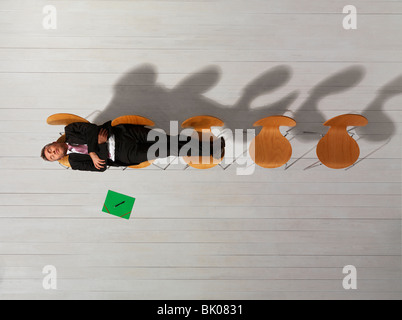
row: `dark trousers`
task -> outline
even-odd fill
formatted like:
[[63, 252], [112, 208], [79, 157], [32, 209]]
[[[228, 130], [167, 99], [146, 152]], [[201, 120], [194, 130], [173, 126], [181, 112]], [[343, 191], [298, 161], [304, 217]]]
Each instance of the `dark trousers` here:
[[[152, 130], [139, 125], [126, 125], [119, 125], [113, 128], [116, 143], [115, 148], [115, 157], [117, 162], [129, 165], [138, 164], [149, 161], [170, 156], [176, 156], [183, 155], [181, 151], [184, 146], [190, 141], [190, 137], [185, 141], [180, 141], [179, 136], [173, 137], [165, 134], [166, 144], [162, 143], [161, 146], [166, 146], [166, 150], [159, 150], [148, 158], [148, 151], [157, 141], [147, 141], [148, 134]], [[202, 149], [202, 145], [199, 141], [194, 147], [198, 149], [198, 155], [203, 154]], [[189, 152], [185, 155], [191, 155]]]

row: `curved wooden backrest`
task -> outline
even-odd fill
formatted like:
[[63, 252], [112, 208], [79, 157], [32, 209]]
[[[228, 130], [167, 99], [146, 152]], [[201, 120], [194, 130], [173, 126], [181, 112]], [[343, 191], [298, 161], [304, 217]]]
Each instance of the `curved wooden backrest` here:
[[360, 150], [357, 142], [351, 137], [347, 131], [347, 126], [364, 126], [368, 124], [368, 120], [361, 115], [349, 114], [338, 116], [329, 120], [324, 123], [325, 126], [331, 126], [327, 133], [319, 142], [317, 146], [316, 152], [319, 159], [325, 166], [335, 169], [340, 169], [348, 167], [354, 164], [358, 159], [360, 154]]
[[[116, 126], [122, 124], [130, 124], [137, 125], [150, 126], [154, 126], [155, 124], [153, 121], [147, 118], [141, 116], [133, 115], [125, 115], [127, 116], [122, 116], [113, 120], [112, 122], [112, 126]], [[129, 167], [129, 168], [136, 169], [142, 169], [148, 167], [154, 163], [154, 159], [150, 161], [146, 161], [138, 165], [130, 166]]]
[[147, 118], [135, 115], [125, 115], [127, 116], [122, 116], [113, 120], [112, 122], [112, 126], [116, 126], [120, 124], [129, 124], [138, 125], [151, 126], [155, 126], [155, 123], [151, 120]]
[[66, 126], [72, 123], [79, 122], [84, 122], [89, 123], [89, 121], [83, 118], [73, 114], [63, 113], [58, 113], [60, 114], [55, 114], [47, 118], [47, 123], [50, 125], [62, 125]]
[[254, 123], [254, 127], [263, 126], [263, 130], [269, 127], [279, 128], [281, 126], [287, 126], [291, 127], [296, 126], [296, 121], [289, 117], [285, 116], [271, 116], [260, 120]]
[[[211, 127], [224, 127], [224, 122], [219, 119], [215, 117], [209, 116], [199, 116], [193, 117], [187, 120], [182, 123], [182, 128], [193, 128], [198, 134], [200, 141], [205, 137], [209, 138], [210, 141], [214, 141], [216, 138], [211, 131]], [[187, 157], [183, 157], [183, 160], [190, 166], [197, 169], [209, 169], [214, 167], [218, 165], [222, 161], [223, 155], [219, 162], [212, 156]]]
[[250, 145], [249, 152], [251, 157], [256, 164], [264, 168], [277, 168], [287, 163], [291, 157], [292, 153], [292, 147], [290, 143], [281, 133], [279, 129], [280, 126], [289, 126], [291, 127], [296, 126], [296, 121], [286, 116], [271, 116], [260, 120], [255, 123], [254, 126], [263, 126], [261, 131], [253, 140]]
[[192, 128], [196, 131], [200, 133], [204, 130], [210, 130], [212, 126], [213, 127], [222, 127], [224, 126], [224, 122], [219, 119], [215, 117], [209, 116], [198, 116], [190, 118], [182, 123], [182, 128]]
[[368, 121], [364, 116], [355, 114], [344, 114], [346, 115], [342, 115], [338, 116], [326, 121], [323, 125], [326, 126], [338, 127], [357, 126], [366, 126], [368, 123]]

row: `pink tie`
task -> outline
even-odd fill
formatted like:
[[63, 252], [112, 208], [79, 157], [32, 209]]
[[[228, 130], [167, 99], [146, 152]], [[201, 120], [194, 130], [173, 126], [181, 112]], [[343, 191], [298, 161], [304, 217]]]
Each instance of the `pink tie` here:
[[68, 150], [74, 152], [84, 154], [88, 154], [88, 146], [86, 145], [72, 145], [68, 144]]

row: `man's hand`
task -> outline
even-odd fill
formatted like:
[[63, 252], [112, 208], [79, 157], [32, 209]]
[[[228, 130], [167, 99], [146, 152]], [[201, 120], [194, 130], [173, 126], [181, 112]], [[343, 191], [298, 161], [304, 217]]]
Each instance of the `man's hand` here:
[[93, 152], [92, 152], [89, 154], [94, 164], [95, 168], [99, 170], [103, 169], [105, 164], [106, 164], [106, 161], [99, 158], [97, 154]]
[[99, 133], [98, 136], [98, 144], [103, 144], [107, 142], [108, 136], [108, 132], [107, 130], [102, 128]]

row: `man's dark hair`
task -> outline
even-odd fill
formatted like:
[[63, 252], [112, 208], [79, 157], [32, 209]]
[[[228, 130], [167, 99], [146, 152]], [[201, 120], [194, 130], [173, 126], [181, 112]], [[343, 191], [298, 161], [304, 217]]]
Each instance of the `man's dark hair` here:
[[49, 161], [49, 158], [48, 160], [45, 154], [45, 151], [47, 147], [51, 145], [53, 143], [49, 143], [51, 144], [47, 144], [46, 147], [45, 145], [41, 151], [41, 158], [46, 161]]

